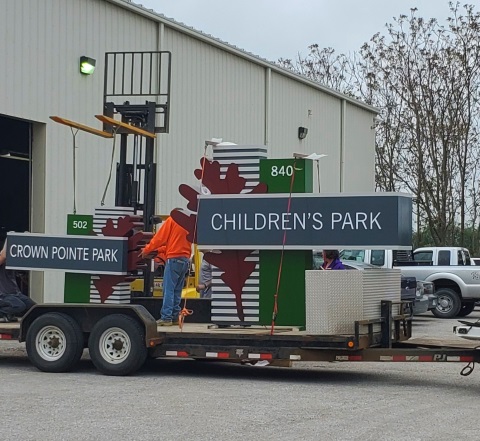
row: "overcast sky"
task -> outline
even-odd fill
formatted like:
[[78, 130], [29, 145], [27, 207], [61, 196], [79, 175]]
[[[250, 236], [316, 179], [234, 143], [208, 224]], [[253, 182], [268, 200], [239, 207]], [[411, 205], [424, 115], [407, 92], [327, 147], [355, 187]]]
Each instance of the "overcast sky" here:
[[[376, 32], [384, 32], [385, 24], [401, 14], [409, 14], [412, 7], [418, 7], [417, 14], [425, 18], [434, 17], [443, 22], [449, 14], [448, 0], [212, 0], [131, 0], [134, 2], [209, 34], [238, 47], [272, 61], [282, 58], [295, 58], [298, 52], [306, 56], [309, 44], [318, 43], [320, 47], [332, 47], [338, 52], [348, 53], [356, 50]], [[470, 0], [462, 3], [474, 3], [479, 0]]]

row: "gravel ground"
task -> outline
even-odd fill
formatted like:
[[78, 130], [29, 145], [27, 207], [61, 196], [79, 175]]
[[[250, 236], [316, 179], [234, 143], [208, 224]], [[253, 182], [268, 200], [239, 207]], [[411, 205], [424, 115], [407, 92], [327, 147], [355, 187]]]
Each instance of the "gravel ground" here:
[[[93, 367], [86, 353], [75, 372], [64, 374], [50, 374], [37, 371], [27, 359], [23, 345], [15, 342], [0, 341], [0, 393], [3, 397], [1, 408], [3, 426], [0, 432], [0, 440], [162, 440], [173, 439], [196, 440], [235, 440], [245, 438], [260, 440], [288, 439], [293, 440], [451, 440], [464, 438], [476, 439], [478, 424], [475, 401], [480, 391], [480, 372], [475, 371], [468, 378], [460, 375], [461, 363], [297, 363], [291, 368], [262, 367], [175, 360], [151, 360], [136, 376], [120, 378], [101, 376]], [[439, 320], [428, 314], [415, 319], [414, 333], [419, 337], [452, 338], [452, 327], [457, 320]], [[468, 318], [480, 319], [480, 311], [476, 311]]]

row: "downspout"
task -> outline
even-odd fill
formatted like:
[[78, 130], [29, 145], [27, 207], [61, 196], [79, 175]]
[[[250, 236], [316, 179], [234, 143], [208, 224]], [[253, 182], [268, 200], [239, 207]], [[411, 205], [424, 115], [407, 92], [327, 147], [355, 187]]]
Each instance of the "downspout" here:
[[[161, 158], [159, 153], [160, 149], [160, 138], [158, 135], [155, 140], [155, 145], [153, 158], [156, 165], [156, 174], [155, 207], [155, 211], [157, 211], [159, 207], [162, 207], [161, 202], [161, 190], [163, 187], [159, 182], [159, 176], [160, 180], [164, 173], [159, 173], [159, 170], [161, 170], [161, 164], [160, 162]], [[157, 31], [157, 51], [163, 51], [165, 46], [164, 41], [164, 36], [165, 26], [163, 22], [158, 22]], [[155, 99], [156, 104], [160, 104], [158, 95]], [[170, 105], [170, 101], [168, 104]]]
[[344, 192], [344, 181], [345, 155], [346, 133], [346, 127], [345, 129], [346, 121], [346, 100], [342, 98], [341, 103], [340, 128], [340, 153], [339, 176], [339, 184], [340, 192]]
[[270, 142], [270, 131], [271, 123], [270, 125], [271, 111], [271, 105], [270, 101], [271, 97], [271, 69], [266, 67], [265, 74], [265, 115], [264, 138], [264, 143], [267, 147]]

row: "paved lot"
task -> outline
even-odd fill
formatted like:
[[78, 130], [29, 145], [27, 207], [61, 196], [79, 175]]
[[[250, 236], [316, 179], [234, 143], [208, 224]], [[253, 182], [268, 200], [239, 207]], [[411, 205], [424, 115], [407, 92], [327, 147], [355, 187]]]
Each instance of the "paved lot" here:
[[[242, 439], [265, 440], [439, 440], [478, 439], [479, 420], [477, 399], [480, 395], [480, 369], [468, 377], [459, 376], [463, 364], [405, 363], [296, 363], [294, 368], [255, 367], [173, 360], [153, 360], [135, 377], [119, 378], [102, 376], [95, 371], [86, 354], [76, 372], [65, 374], [47, 374], [38, 371], [28, 362], [22, 344], [0, 341], [0, 385], [2, 425], [0, 432], [0, 440], [201, 440], [237, 440]], [[416, 319], [416, 336], [449, 337], [455, 320], [438, 320], [429, 314]], [[480, 311], [476, 311], [468, 318], [480, 319]]]

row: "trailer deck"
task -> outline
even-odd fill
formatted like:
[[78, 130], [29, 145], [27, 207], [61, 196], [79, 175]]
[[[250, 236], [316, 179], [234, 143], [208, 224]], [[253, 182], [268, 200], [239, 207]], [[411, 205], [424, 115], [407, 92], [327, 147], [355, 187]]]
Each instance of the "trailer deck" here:
[[[156, 345], [150, 349], [150, 356], [154, 358], [188, 358], [235, 362], [244, 362], [265, 360], [273, 364], [278, 361], [291, 362], [297, 361], [356, 362], [364, 361], [377, 362], [480, 362], [480, 353], [477, 342], [453, 338], [445, 339], [421, 338], [411, 338], [393, 342], [390, 347], [361, 347], [358, 342], [367, 341], [372, 336], [339, 335], [333, 336], [311, 335], [298, 327], [275, 326], [274, 336], [270, 334], [270, 328], [263, 326], [240, 327], [234, 326], [225, 328], [209, 324], [185, 323], [182, 330], [178, 326], [164, 327], [157, 326]], [[18, 339], [20, 334], [20, 322], [13, 323], [0, 323], [0, 339], [9, 340]]]
[[462, 375], [468, 375], [473, 369], [473, 363], [480, 362], [480, 352], [477, 348], [477, 342], [453, 337], [448, 339], [412, 338], [412, 318], [404, 314], [392, 314], [392, 307], [396, 302], [381, 301], [382, 316], [377, 319], [357, 321], [353, 323], [354, 333], [347, 335], [313, 335], [298, 327], [276, 326], [272, 335], [270, 326], [237, 326], [221, 327], [211, 324], [185, 323], [181, 330], [178, 326], [162, 327], [157, 325], [153, 316], [142, 305], [72, 304], [47, 304], [34, 306], [19, 323], [0, 323], [0, 339], [25, 341], [28, 357], [36, 367], [47, 372], [62, 372], [73, 368], [80, 359], [84, 349], [88, 347], [91, 360], [98, 370], [108, 375], [128, 375], [139, 369], [147, 357], [158, 358], [176, 358], [210, 360], [244, 363], [262, 361], [283, 366], [300, 361], [333, 362], [455, 362], [469, 363], [462, 369]]

